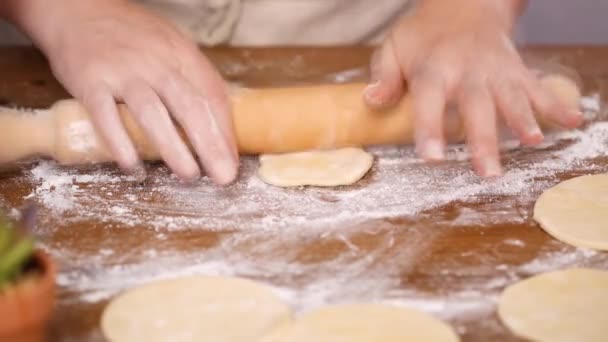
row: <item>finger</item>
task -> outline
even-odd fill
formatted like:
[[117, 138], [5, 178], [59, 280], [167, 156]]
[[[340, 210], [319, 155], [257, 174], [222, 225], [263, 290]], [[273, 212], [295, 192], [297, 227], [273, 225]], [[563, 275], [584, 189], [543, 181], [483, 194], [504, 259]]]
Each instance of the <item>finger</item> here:
[[565, 128], [574, 128], [580, 125], [583, 121], [581, 113], [575, 104], [569, 104], [564, 100], [555, 95], [561, 92], [576, 92], [573, 97], [578, 98], [578, 90], [576, 84], [567, 84], [565, 79], [563, 83], [548, 83], [544, 86], [536, 77], [530, 76], [524, 84], [531, 101], [533, 107], [541, 118]]
[[403, 94], [404, 90], [404, 84], [403, 75], [401, 71], [400, 65], [394, 51], [392, 39], [388, 39], [384, 43], [374, 54], [371, 61], [371, 82], [364, 91], [364, 99], [369, 106], [373, 108], [385, 108], [394, 105], [400, 98]]
[[533, 114], [531, 106], [526, 92], [518, 83], [511, 81], [504, 81], [499, 84], [495, 82], [492, 88], [494, 95], [494, 100], [500, 112], [508, 125], [515, 133], [523, 144], [539, 144], [543, 139], [543, 135]]
[[209, 100], [185, 79], [178, 75], [173, 75], [168, 82], [158, 87], [159, 94], [170, 110], [173, 116], [184, 130], [187, 136], [209, 176], [219, 184], [228, 184], [236, 178], [238, 166], [238, 162], [226, 137], [220, 126], [218, 114], [213, 112]]
[[173, 172], [181, 179], [189, 181], [200, 177], [200, 171], [198, 166], [188, 148], [179, 135], [169, 115], [165, 106], [154, 91], [146, 84], [142, 82], [133, 82], [127, 86], [123, 92], [122, 98], [127, 106], [133, 114], [135, 119], [151, 141], [153, 145], [157, 148], [162, 158]]
[[195, 89], [198, 94], [202, 94], [205, 98], [208, 104], [210, 112], [217, 121], [221, 133], [224, 141], [230, 148], [234, 160], [238, 163], [239, 157], [237, 144], [233, 121], [231, 103], [227, 84], [206, 57], [195, 47], [193, 52], [191, 62], [187, 64], [190, 66], [180, 72], [181, 76], [189, 82]]
[[463, 84], [458, 103], [463, 116], [468, 146], [471, 150], [473, 167], [479, 175], [486, 177], [498, 176], [502, 174], [502, 169], [500, 164], [498, 142], [497, 121], [496, 110], [490, 93], [485, 85], [478, 82], [471, 82]]
[[113, 157], [120, 167], [128, 173], [143, 173], [144, 169], [138, 156], [136, 149], [127, 132], [120, 118], [116, 104], [111, 92], [108, 87], [103, 86], [99, 86], [85, 93], [82, 100], [82, 104], [91, 114], [91, 119], [98, 132], [110, 151]]
[[410, 82], [410, 89], [414, 114], [414, 128], [415, 132], [414, 137], [418, 154], [424, 159], [428, 161], [444, 160], [444, 136], [443, 117], [446, 104], [446, 95], [444, 82], [434, 71], [425, 71], [414, 74]]

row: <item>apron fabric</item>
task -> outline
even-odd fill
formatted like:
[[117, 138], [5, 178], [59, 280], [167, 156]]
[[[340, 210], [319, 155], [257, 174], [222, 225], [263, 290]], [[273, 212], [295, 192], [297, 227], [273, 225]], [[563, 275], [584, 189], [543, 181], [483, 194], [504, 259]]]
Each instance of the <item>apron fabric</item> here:
[[134, 0], [162, 16], [167, 18], [198, 42], [205, 45], [261, 46], [284, 45], [334, 45], [375, 44], [379, 42], [394, 21], [404, 13], [412, 0]]

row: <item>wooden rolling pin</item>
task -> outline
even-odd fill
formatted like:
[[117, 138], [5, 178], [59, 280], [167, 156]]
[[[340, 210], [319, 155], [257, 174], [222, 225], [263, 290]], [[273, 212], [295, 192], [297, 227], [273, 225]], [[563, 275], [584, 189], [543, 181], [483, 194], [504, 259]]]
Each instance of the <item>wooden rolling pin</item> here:
[[[413, 123], [410, 97], [406, 95], [395, 108], [382, 111], [373, 111], [363, 103], [362, 94], [365, 84], [328, 85], [269, 89], [240, 89], [232, 94], [234, 123], [240, 154], [278, 153], [301, 150], [335, 148], [349, 146], [364, 146], [388, 144], [408, 144], [413, 142]], [[114, 161], [105, 145], [96, 133], [84, 108], [74, 100], [62, 100], [53, 105], [50, 109], [27, 114], [19, 111], [6, 109], [0, 113], [0, 163], [9, 163], [36, 156], [50, 157], [62, 164], [81, 164]], [[553, 75], [542, 78], [542, 84], [573, 108], [578, 108], [580, 93], [577, 85], [566, 77]], [[120, 109], [123, 121], [143, 160], [157, 160], [161, 157], [134, 121], [125, 106], [121, 104]], [[447, 119], [445, 131], [449, 142], [461, 142], [465, 137], [458, 115], [453, 115], [451, 119]]]

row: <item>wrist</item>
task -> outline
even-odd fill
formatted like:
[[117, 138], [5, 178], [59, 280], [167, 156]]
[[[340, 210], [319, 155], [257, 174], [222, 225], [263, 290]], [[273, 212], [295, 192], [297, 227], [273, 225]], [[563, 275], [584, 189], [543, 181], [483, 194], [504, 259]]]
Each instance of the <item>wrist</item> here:
[[500, 25], [507, 31], [511, 31], [515, 25], [519, 17], [524, 11], [528, 1], [526, 0], [462, 0], [456, 1], [434, 0], [417, 0], [416, 11], [421, 11], [437, 13], [442, 13], [446, 20], [458, 18], [470, 23], [481, 22], [490, 22]]
[[64, 0], [47, 1], [43, 0], [4, 0], [0, 6], [0, 12], [2, 16], [12, 23], [27, 35], [33, 43], [43, 50], [48, 44], [58, 28], [55, 24], [56, 20], [55, 12], [61, 7], [65, 7]]
[[115, 4], [128, 2], [128, 0], [55, 0], [51, 1], [47, 0], [0, 0], [0, 16], [2, 16], [11, 22], [26, 34], [36, 46], [46, 53], [59, 44], [63, 32], [70, 29], [66, 27], [71, 23], [82, 19], [89, 13], [99, 10], [104, 6], [111, 6]]
[[489, 2], [496, 2], [497, 10], [498, 11], [505, 16], [508, 25], [512, 28], [517, 22], [519, 18], [524, 12], [527, 6], [528, 2], [527, 0], [493, 0]]

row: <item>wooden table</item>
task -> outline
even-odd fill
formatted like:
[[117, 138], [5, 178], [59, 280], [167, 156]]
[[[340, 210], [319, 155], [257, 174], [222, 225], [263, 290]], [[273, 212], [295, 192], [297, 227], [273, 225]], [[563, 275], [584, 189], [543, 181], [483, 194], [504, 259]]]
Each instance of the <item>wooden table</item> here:
[[[76, 180], [68, 186], [31, 176], [33, 165], [0, 174], [0, 206], [10, 209], [19, 207], [27, 200], [42, 202], [42, 209], [38, 233], [43, 245], [61, 264], [59, 301], [51, 333], [51, 341], [103, 341], [98, 328], [98, 320], [104, 305], [115, 290], [148, 280], [148, 272], [151, 277], [183, 273], [227, 273], [252, 278], [292, 291], [291, 300], [296, 308], [310, 308], [326, 302], [381, 299], [404, 303], [438, 315], [456, 327], [464, 341], [517, 341], [495, 317], [494, 300], [504, 286], [540, 271], [582, 265], [608, 269], [608, 254], [576, 250], [550, 238], [531, 219], [533, 199], [546, 187], [579, 174], [605, 172], [608, 168], [608, 158], [599, 156], [550, 175], [545, 174], [534, 181], [543, 185], [509, 195], [489, 193], [459, 198], [458, 194], [441, 205], [411, 215], [371, 218], [322, 232], [305, 224], [290, 237], [279, 230], [248, 227], [247, 222], [263, 222], [265, 212], [235, 213], [235, 222], [217, 220], [207, 211], [198, 213], [195, 206], [181, 211], [158, 188], [176, 189], [165, 167], [150, 164], [150, 179], [141, 185], [120, 178], [114, 167], [104, 166], [83, 170], [53, 169], [52, 175], [73, 175]], [[366, 64], [371, 51], [363, 48], [330, 48], [326, 49], [218, 49], [206, 51], [229, 81], [257, 86], [335, 81], [367, 78]], [[28, 48], [3, 48], [0, 52], [0, 103], [29, 107], [45, 107], [67, 95], [54, 79], [41, 55]], [[561, 63], [577, 70], [582, 77], [586, 94], [597, 92], [604, 97], [608, 94], [608, 47], [538, 47], [526, 50], [526, 55], [541, 60]], [[503, 155], [507, 167], [524, 169], [566, 148], [568, 141], [539, 150], [510, 150]], [[222, 190], [206, 183], [197, 187], [201, 208], [210, 206], [206, 201], [240, 200], [238, 190]], [[381, 164], [354, 189], [338, 189], [329, 194], [319, 190], [309, 193], [328, 205], [343, 200], [340, 194], [370, 186], [382, 175]], [[432, 167], [396, 161], [395, 169], [431, 174], [425, 180], [433, 182]], [[72, 201], [80, 206], [78, 210], [60, 210], [43, 196]], [[466, 162], [455, 160], [436, 167], [444, 173], [455, 167], [466, 170]], [[103, 180], [87, 182], [83, 175], [106, 175], [112, 183], [106, 186]], [[330, 295], [314, 304], [315, 284], [319, 285], [318, 292]], [[264, 186], [251, 179], [240, 184], [246, 189]], [[124, 211], [146, 214], [129, 223]], [[226, 225], [212, 229], [203, 223], [205, 218]], [[125, 283], [115, 284], [106, 277], [113, 277]], [[299, 293], [308, 302], [298, 303]], [[109, 294], [104, 295], [104, 286], [111, 287]], [[331, 282], [321, 282], [328, 277], [333, 277]], [[72, 193], [57, 194], [58, 189]], [[242, 232], [257, 229], [255, 234]], [[164, 226], [158, 222], [175, 222]], [[344, 296], [339, 287], [345, 285]], [[308, 228], [316, 232], [307, 235]], [[342, 271], [351, 273], [340, 277]]]

